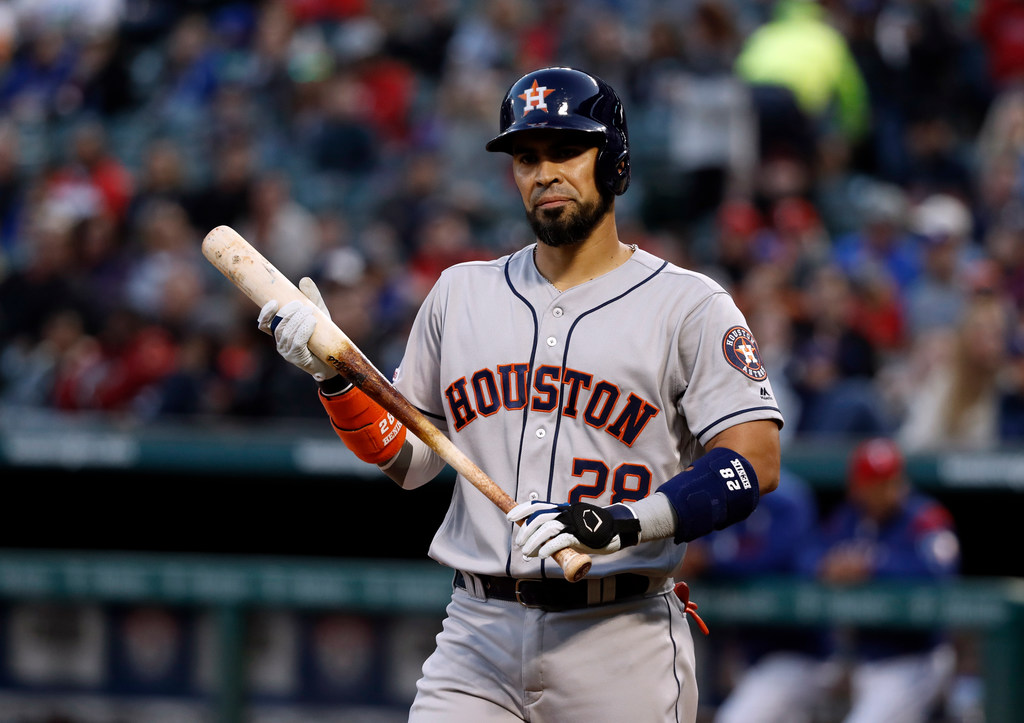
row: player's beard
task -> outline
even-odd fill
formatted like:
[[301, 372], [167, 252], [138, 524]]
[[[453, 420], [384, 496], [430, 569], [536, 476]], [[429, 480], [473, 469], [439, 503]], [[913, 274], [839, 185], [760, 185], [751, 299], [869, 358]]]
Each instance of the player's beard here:
[[580, 243], [590, 236], [593, 230], [609, 211], [613, 200], [611, 194], [602, 193], [599, 199], [590, 203], [580, 203], [577, 211], [570, 211], [564, 206], [549, 211], [536, 209], [527, 212], [527, 218], [534, 233], [540, 242], [552, 247], [572, 246]]

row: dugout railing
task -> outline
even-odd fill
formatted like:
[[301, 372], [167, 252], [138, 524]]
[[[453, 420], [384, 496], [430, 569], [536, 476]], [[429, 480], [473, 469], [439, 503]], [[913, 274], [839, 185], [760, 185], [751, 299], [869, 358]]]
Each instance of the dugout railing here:
[[[0, 407], [0, 469], [127, 470], [135, 472], [182, 472], [233, 476], [348, 476], [365, 478], [374, 471], [354, 457], [321, 422], [302, 420], [280, 423], [228, 425], [222, 422], [136, 425], [111, 421], [110, 417], [85, 415], [67, 417]], [[982, 451], [951, 451], [908, 456], [908, 469], [915, 483], [922, 488], [956, 492], [1024, 493], [1024, 444]], [[787, 441], [783, 450], [783, 465], [819, 489], [836, 489], [843, 485], [847, 456], [853, 445], [848, 440], [827, 438]]]
[[[64, 552], [0, 551], [0, 599], [17, 600], [135, 604], [146, 603], [209, 608], [217, 611], [219, 683], [215, 702], [217, 723], [242, 723], [246, 706], [244, 641], [247, 613], [260, 608], [333, 609], [378, 615], [435, 614], [440, 618], [451, 593], [451, 573], [431, 562], [347, 561]], [[976, 634], [981, 638], [985, 713], [988, 723], [1013, 723], [1024, 703], [1024, 579], [965, 579], [949, 584], [870, 584], [846, 588], [831, 588], [812, 583], [778, 579], [719, 586], [698, 582], [691, 586], [704, 619], [714, 627], [835, 624], [879, 626], [905, 629], [939, 627]]]

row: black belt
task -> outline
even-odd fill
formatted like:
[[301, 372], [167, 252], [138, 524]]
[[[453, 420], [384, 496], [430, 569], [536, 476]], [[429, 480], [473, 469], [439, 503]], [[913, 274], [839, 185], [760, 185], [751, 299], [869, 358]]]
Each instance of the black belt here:
[[[622, 573], [611, 577], [594, 579], [590, 583], [608, 585], [614, 578], [614, 593], [606, 596], [602, 594], [600, 602], [590, 602], [588, 579], [574, 583], [559, 579], [522, 579], [485, 575], [474, 575], [481, 583], [486, 598], [518, 602], [526, 607], [542, 609], [546, 611], [562, 611], [618, 602], [642, 597], [649, 591], [650, 579], [645, 576], [629, 573]], [[453, 582], [456, 587], [469, 590], [462, 572], [456, 571]]]

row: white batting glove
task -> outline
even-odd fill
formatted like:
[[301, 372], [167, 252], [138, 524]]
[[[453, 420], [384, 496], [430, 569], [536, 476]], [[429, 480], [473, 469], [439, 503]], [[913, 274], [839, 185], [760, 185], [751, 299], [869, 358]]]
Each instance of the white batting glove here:
[[[258, 319], [258, 325], [261, 330], [275, 338], [277, 351], [284, 359], [313, 376], [318, 383], [337, 375], [337, 370], [315, 356], [308, 348], [308, 344], [316, 325], [316, 318], [311, 307], [297, 300], [289, 302], [282, 307], [277, 299], [271, 299], [262, 307]], [[309, 277], [302, 277], [297, 288], [329, 318], [330, 314], [316, 285]]]
[[509, 511], [506, 516], [510, 522], [525, 520], [517, 534], [515, 543], [523, 549], [523, 554], [529, 557], [546, 558], [567, 547], [588, 554], [611, 554], [625, 547], [637, 544], [640, 538], [640, 523], [632, 509], [625, 504], [615, 504], [608, 507], [600, 507], [587, 503], [559, 504], [543, 501], [534, 501], [521, 504]]

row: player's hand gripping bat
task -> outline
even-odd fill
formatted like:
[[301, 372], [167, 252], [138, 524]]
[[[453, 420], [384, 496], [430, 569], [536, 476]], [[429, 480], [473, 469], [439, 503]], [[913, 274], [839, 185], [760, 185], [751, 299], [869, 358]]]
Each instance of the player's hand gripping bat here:
[[[207, 233], [202, 245], [203, 255], [260, 308], [270, 299], [277, 299], [283, 305], [294, 299], [312, 306], [318, 323], [307, 345], [313, 354], [335, 368], [346, 378], [401, 422], [505, 513], [518, 504], [478, 467], [418, 410], [414, 407], [385, 379], [341, 329], [328, 318], [262, 255], [230, 227], [221, 225]], [[591, 557], [566, 547], [554, 555], [568, 581], [580, 581], [591, 569]]]

